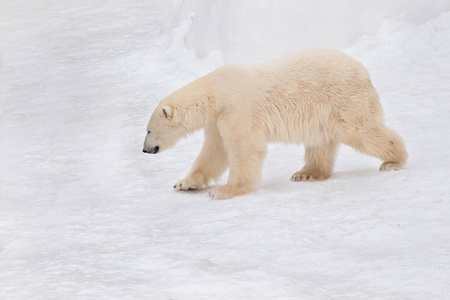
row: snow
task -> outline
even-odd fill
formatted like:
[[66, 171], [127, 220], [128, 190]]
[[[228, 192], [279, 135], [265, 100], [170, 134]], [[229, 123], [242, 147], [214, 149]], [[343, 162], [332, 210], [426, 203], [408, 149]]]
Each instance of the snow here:
[[202, 0], [173, 0], [171, 7], [169, 17], [163, 24], [163, 28], [166, 32], [179, 26], [181, 20], [192, 18], [192, 26], [185, 38], [187, 47], [195, 50], [197, 57], [206, 57], [211, 50], [219, 50], [223, 53], [225, 61], [229, 63], [254, 63], [266, 61], [305, 48], [323, 47], [343, 49], [353, 45], [361, 35], [368, 34], [372, 35], [376, 34], [383, 20], [391, 18], [399, 14], [404, 13], [409, 21], [415, 24], [421, 24], [433, 17], [438, 16], [441, 12], [450, 10], [450, 1], [446, 0], [425, 1], [421, 0], [356, 0], [346, 0], [332, 1], [328, 0], [304, 1], [282, 0], [248, 0], [244, 1]]
[[365, 36], [345, 51], [363, 62], [369, 69], [385, 110], [386, 123], [404, 137], [411, 158], [403, 171], [384, 173], [378, 172], [380, 161], [341, 146], [333, 176], [323, 183], [291, 182], [288, 178], [302, 166], [302, 147], [275, 144], [270, 146], [259, 189], [252, 194], [223, 201], [211, 201], [206, 191], [177, 193], [172, 190], [172, 184], [185, 175], [200, 149], [203, 138], [199, 132], [181, 141], [172, 149], [158, 155], [144, 155], [141, 150], [148, 118], [160, 99], [179, 87], [224, 64], [223, 52], [215, 51], [201, 59], [196, 58], [195, 50], [185, 48], [184, 42], [193, 25], [189, 18], [169, 33], [159, 33], [170, 7], [168, 1], [47, 1], [48, 5], [22, 0], [0, 4], [1, 57], [0, 198], [0, 299], [450, 299], [450, 263], [450, 158], [448, 133], [450, 106], [450, 12], [444, 12], [424, 23], [413, 23], [404, 14], [385, 20], [376, 34]]

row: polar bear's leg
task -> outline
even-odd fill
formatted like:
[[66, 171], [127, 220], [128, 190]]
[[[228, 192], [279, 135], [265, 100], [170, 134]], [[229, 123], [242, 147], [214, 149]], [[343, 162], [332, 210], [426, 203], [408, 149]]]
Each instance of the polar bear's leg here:
[[222, 133], [225, 146], [226, 144], [230, 166], [230, 170], [227, 184], [216, 188], [212, 189], [209, 194], [213, 199], [225, 199], [249, 193], [253, 188], [260, 178], [263, 163], [267, 148], [267, 142], [262, 133], [259, 135], [255, 133], [258, 131], [244, 130], [245, 126], [241, 124], [241, 128], [225, 128]]
[[325, 145], [318, 146], [312, 147], [307, 147], [305, 153], [305, 161], [306, 163], [303, 168], [299, 171], [292, 175], [291, 180], [294, 181], [311, 181], [324, 180], [328, 178], [331, 174], [333, 169], [338, 143], [330, 140], [330, 143]]
[[205, 140], [201, 151], [186, 177], [176, 183], [174, 187], [177, 191], [182, 190], [201, 189], [207, 187], [211, 179], [217, 180], [221, 176], [228, 166], [228, 160], [226, 151], [224, 147], [222, 139], [216, 125], [212, 125], [205, 128]]
[[380, 168], [381, 171], [399, 170], [406, 162], [407, 158], [407, 153], [402, 139], [393, 131], [382, 124], [381, 126], [370, 128], [365, 128], [345, 137], [344, 143], [363, 153], [379, 158], [384, 161]]
[[209, 194], [214, 199], [225, 199], [246, 194], [252, 191], [255, 184], [259, 181], [262, 167], [266, 151], [266, 145], [261, 145], [261, 147], [249, 148], [245, 150], [241, 149], [234, 151], [236, 149], [231, 149], [229, 154], [230, 156], [230, 171], [228, 181], [226, 185], [212, 189]]

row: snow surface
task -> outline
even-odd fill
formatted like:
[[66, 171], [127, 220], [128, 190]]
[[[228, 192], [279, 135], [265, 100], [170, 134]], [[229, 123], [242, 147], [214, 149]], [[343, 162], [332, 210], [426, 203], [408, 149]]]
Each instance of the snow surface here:
[[0, 4], [1, 89], [2, 109], [0, 135], [0, 299], [450, 299], [450, 145], [448, 128], [450, 124], [450, 12], [445, 12], [421, 25], [414, 25], [401, 16], [385, 21], [376, 35], [362, 38], [346, 52], [361, 60], [368, 68], [380, 95], [388, 124], [404, 137], [411, 158], [403, 171], [384, 173], [378, 172], [380, 161], [341, 146], [334, 174], [328, 181], [314, 183], [289, 181], [290, 175], [302, 167], [302, 147], [275, 144], [270, 146], [259, 189], [252, 194], [223, 201], [211, 201], [206, 191], [177, 193], [172, 190], [173, 183], [185, 175], [200, 149], [202, 141], [201, 131], [179, 142], [177, 146], [159, 155], [144, 155], [141, 151], [148, 118], [160, 99], [179, 87], [223, 64], [222, 54], [216, 51], [201, 60], [184, 47], [184, 39], [189, 31], [189, 20], [168, 34], [160, 34], [158, 29], [169, 9], [167, 1], [106, 1], [95, 0], [36, 2], [18, 0]]

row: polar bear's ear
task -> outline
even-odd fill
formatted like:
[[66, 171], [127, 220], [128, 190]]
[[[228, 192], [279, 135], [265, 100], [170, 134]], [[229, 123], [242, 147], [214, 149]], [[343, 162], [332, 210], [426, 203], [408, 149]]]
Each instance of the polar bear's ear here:
[[173, 115], [172, 109], [168, 106], [163, 106], [161, 109], [161, 111], [164, 117], [168, 119], [171, 119], [172, 117], [172, 113]]

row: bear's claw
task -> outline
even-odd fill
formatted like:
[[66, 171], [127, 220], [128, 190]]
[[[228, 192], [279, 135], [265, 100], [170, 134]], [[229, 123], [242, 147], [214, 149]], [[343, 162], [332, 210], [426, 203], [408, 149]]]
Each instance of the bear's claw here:
[[400, 170], [402, 165], [398, 163], [392, 162], [383, 162], [381, 166], [380, 167], [380, 171], [389, 171], [393, 170], [397, 171]]
[[180, 190], [184, 191], [197, 189], [197, 186], [195, 185], [190, 186], [186, 185], [182, 186], [184, 185], [181, 183], [179, 184], [174, 185], [174, 189], [176, 189], [176, 191], [180, 191]]
[[328, 175], [314, 175], [307, 172], [305, 172], [299, 171], [292, 175], [291, 180], [294, 181], [298, 182], [299, 181], [311, 181], [309, 182], [315, 181], [319, 181], [327, 179], [330, 176]]
[[187, 178], [185, 178], [181, 180], [180, 180], [172, 187], [177, 191], [184, 191], [200, 189], [201, 189], [207, 186], [204, 184], [199, 183], [198, 180], [195, 180], [191, 177]]

